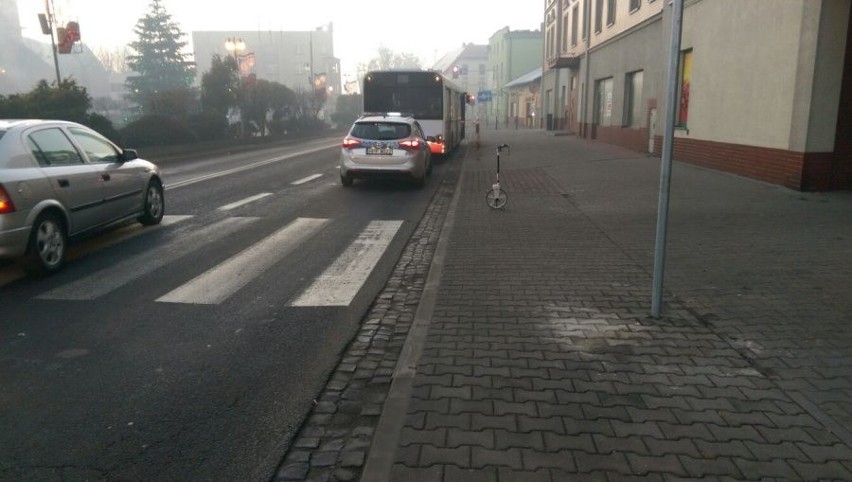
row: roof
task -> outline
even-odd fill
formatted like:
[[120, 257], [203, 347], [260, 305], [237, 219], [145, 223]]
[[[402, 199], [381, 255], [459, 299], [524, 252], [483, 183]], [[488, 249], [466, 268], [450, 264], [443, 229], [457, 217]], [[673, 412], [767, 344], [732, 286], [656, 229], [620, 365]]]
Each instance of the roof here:
[[446, 71], [453, 65], [466, 60], [487, 60], [488, 52], [488, 45], [480, 45], [469, 43], [471, 44], [464, 44], [460, 47], [452, 50], [447, 53], [432, 66], [433, 70]]
[[509, 88], [522, 86], [526, 84], [537, 82], [541, 79], [542, 75], [542, 67], [538, 67], [530, 72], [521, 76], [506, 84], [505, 84], [503, 88]]

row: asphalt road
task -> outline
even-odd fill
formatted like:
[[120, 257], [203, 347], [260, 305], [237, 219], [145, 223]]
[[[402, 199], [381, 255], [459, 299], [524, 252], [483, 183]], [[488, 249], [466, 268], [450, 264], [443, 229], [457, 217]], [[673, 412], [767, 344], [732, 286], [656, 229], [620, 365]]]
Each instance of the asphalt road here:
[[342, 188], [337, 177], [338, 136], [232, 155], [211, 155], [164, 162], [167, 216], [162, 225], [147, 229], [133, 223], [74, 245], [64, 271], [45, 279], [26, 278], [10, 265], [0, 267], [0, 460], [0, 480], [268, 480], [377, 293], [384, 284], [439, 183], [447, 161], [437, 160], [432, 180], [422, 189], [396, 182], [357, 183], [353, 188]]

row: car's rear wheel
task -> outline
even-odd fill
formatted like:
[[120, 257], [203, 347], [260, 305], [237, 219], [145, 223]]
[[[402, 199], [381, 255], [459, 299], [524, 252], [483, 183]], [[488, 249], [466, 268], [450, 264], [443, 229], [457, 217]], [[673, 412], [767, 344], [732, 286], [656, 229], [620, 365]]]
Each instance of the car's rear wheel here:
[[159, 182], [152, 179], [149, 183], [146, 189], [146, 194], [143, 206], [143, 213], [138, 219], [141, 224], [146, 225], [155, 225], [160, 223], [164, 215], [165, 205], [163, 189]]
[[56, 213], [47, 212], [41, 214], [36, 220], [31, 231], [25, 258], [25, 267], [30, 273], [40, 276], [48, 275], [59, 271], [64, 262], [68, 243], [64, 225]]
[[354, 180], [351, 176], [345, 175], [340, 175], [341, 184], [345, 187], [349, 187], [353, 185]]

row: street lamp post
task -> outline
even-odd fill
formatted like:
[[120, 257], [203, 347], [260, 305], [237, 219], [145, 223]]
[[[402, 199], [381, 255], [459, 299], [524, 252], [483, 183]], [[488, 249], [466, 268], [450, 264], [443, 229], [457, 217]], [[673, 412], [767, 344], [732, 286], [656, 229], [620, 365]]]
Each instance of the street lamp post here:
[[241, 71], [239, 59], [239, 52], [245, 49], [246, 45], [242, 38], [230, 37], [225, 41], [225, 48], [230, 52], [232, 52], [236, 67], [237, 78], [237, 82], [235, 94], [236, 98], [237, 110], [239, 115], [240, 129], [240, 138], [244, 138], [245, 131], [243, 114], [241, 102], [241, 97], [240, 93], [242, 81]]
[[239, 52], [245, 49], [246, 45], [244, 41], [235, 37], [230, 37], [226, 39], [225, 46], [228, 51], [233, 53], [233, 57], [239, 73], [239, 57], [238, 59]]

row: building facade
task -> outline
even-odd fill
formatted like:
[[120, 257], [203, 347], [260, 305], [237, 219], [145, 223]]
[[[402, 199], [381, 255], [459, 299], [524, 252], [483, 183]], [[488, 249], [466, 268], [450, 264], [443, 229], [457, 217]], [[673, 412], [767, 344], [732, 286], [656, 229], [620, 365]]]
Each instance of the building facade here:
[[488, 62], [486, 66], [487, 72], [491, 78], [490, 89], [492, 94], [491, 101], [485, 104], [485, 114], [487, 122], [494, 122], [502, 126], [508, 126], [511, 120], [519, 114], [510, 110], [511, 105], [509, 93], [503, 87], [510, 82], [542, 66], [542, 60], [543, 35], [541, 30], [523, 30], [511, 31], [507, 26], [493, 34], [489, 40]]
[[[852, 105], [850, 54], [850, 0], [801, 0], [781, 2], [770, 0], [686, 0], [684, 4], [676, 106], [671, 106], [675, 121], [675, 159], [803, 190], [852, 189], [852, 154], [850, 124]], [[585, 137], [660, 154], [666, 105], [667, 64], [672, 16], [671, 3], [661, 0], [547, 0], [545, 7], [545, 55], [542, 85], [545, 115], [553, 118], [547, 128], [571, 131]]]
[[[234, 55], [240, 59], [241, 68], [252, 73], [259, 79], [277, 82], [286, 86], [295, 92], [308, 91], [318, 86], [328, 89], [333, 106], [333, 97], [341, 93], [340, 60], [334, 56], [333, 45], [333, 25], [329, 24], [311, 31], [194, 31], [191, 36], [198, 82], [199, 86], [203, 74], [209, 71], [214, 54], [223, 58]], [[226, 44], [230, 40], [239, 40], [240, 50], [228, 49]]]
[[[432, 70], [439, 71], [458, 85], [469, 94], [475, 96], [479, 93], [490, 89], [490, 79], [487, 68], [488, 62], [488, 45], [478, 45], [470, 43], [447, 53], [432, 66]], [[474, 118], [480, 118], [484, 115], [482, 110], [485, 104], [477, 103], [467, 110], [467, 120], [474, 120]]]
[[542, 68], [538, 67], [532, 71], [506, 84], [502, 89], [508, 94], [509, 100], [510, 124], [516, 128], [539, 128], [541, 121], [541, 86]]

